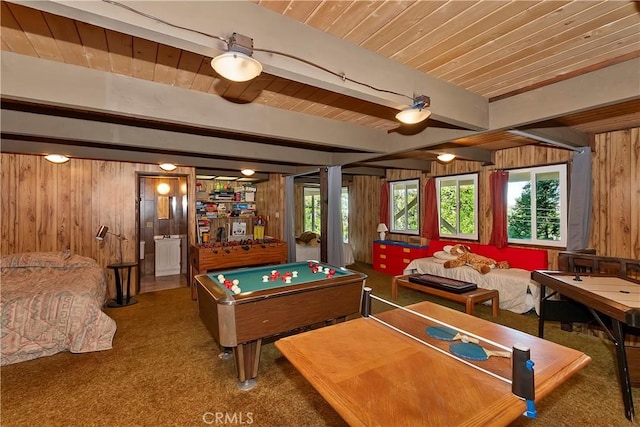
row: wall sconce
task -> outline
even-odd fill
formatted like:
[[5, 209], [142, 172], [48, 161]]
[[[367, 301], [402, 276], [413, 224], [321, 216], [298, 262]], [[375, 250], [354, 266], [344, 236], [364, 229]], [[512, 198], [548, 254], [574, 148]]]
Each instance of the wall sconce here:
[[388, 230], [387, 226], [383, 223], [379, 223], [377, 227], [377, 232], [379, 232], [380, 241], [381, 240], [385, 240], [385, 237], [386, 233]]
[[454, 154], [446, 153], [442, 153], [437, 156], [437, 159], [442, 162], [446, 163], [451, 161], [455, 159], [456, 156]]
[[430, 106], [430, 98], [424, 95], [421, 95], [414, 98], [414, 101], [412, 107], [403, 110], [396, 114], [396, 118], [401, 122], [407, 124], [415, 124], [421, 122], [426, 119], [431, 115], [431, 111], [425, 109]]
[[260, 62], [250, 56], [253, 54], [253, 39], [249, 37], [235, 33], [234, 32], [227, 43], [228, 47], [228, 51], [211, 59], [211, 66], [217, 73], [226, 79], [237, 82], [242, 82], [251, 80], [258, 76], [262, 71], [262, 66]]
[[109, 229], [107, 226], [101, 225], [95, 237], [96, 241], [103, 241], [107, 234], [115, 235], [119, 242], [119, 263], [122, 264], [123, 260], [123, 255], [122, 242], [128, 240], [121, 234], [116, 234], [108, 231]]
[[174, 164], [170, 163], [163, 163], [159, 165], [160, 168], [166, 171], [172, 171], [176, 169], [178, 167]]
[[45, 159], [49, 161], [50, 162], [58, 164], [66, 163], [69, 159], [68, 157], [60, 154], [50, 154], [45, 156]]

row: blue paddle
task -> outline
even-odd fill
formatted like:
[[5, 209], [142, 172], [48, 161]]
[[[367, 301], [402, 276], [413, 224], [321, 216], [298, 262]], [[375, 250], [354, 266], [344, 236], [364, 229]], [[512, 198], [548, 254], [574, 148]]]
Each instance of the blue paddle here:
[[461, 334], [454, 329], [448, 327], [440, 326], [430, 326], [425, 330], [428, 335], [441, 340], [447, 341], [451, 341], [462, 340], [460, 341], [465, 342], [480, 343], [477, 339]]
[[460, 343], [454, 343], [450, 344], [450, 352], [460, 357], [472, 360], [483, 361], [487, 360], [491, 356], [511, 358], [511, 352], [507, 351], [495, 351], [487, 350], [478, 344], [469, 342], [468, 343], [462, 342]]

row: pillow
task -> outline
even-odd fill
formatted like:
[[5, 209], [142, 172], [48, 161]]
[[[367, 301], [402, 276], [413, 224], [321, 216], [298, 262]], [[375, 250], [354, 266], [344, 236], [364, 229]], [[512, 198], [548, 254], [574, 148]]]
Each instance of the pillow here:
[[1, 262], [1, 268], [12, 267], [64, 267], [66, 261], [71, 255], [70, 250], [65, 250], [63, 251], [41, 252], [30, 252], [13, 254], [2, 257]]
[[66, 266], [71, 267], [97, 266], [97, 263], [94, 259], [79, 255], [75, 254], [70, 256], [66, 262]]
[[456, 260], [458, 257], [456, 255], [452, 255], [444, 251], [438, 251], [433, 254], [433, 255], [435, 258], [443, 260]]

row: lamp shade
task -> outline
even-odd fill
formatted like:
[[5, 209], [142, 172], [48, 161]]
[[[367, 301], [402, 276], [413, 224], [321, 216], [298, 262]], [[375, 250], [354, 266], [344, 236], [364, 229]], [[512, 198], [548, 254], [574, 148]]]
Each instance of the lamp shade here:
[[386, 233], [388, 230], [387, 226], [383, 223], [379, 223], [376, 230], [379, 234], [380, 241], [381, 240], [385, 240]]
[[108, 227], [103, 225], [101, 225], [95, 237], [96, 240], [100, 241], [104, 240], [104, 238], [108, 232]]
[[50, 162], [60, 164], [69, 161], [69, 157], [59, 154], [50, 154], [45, 156], [45, 159], [49, 161]]
[[437, 156], [437, 159], [442, 162], [449, 162], [453, 160], [456, 156], [453, 154], [448, 153], [444, 153]]
[[263, 69], [261, 63], [255, 59], [241, 52], [229, 51], [215, 57], [211, 61], [211, 66], [217, 73], [226, 79], [237, 82], [242, 82], [251, 80], [260, 75]]
[[424, 109], [412, 107], [403, 110], [396, 114], [396, 118], [401, 122], [407, 124], [415, 124], [427, 119], [431, 115], [431, 111]]

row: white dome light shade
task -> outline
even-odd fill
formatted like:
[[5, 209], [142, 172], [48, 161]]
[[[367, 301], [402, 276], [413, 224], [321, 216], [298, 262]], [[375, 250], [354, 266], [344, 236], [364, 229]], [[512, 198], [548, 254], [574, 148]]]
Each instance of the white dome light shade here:
[[166, 171], [172, 171], [176, 169], [177, 167], [177, 166], [171, 163], [163, 163], [159, 165], [160, 168]]
[[413, 108], [409, 108], [404, 110], [403, 110], [396, 114], [396, 118], [401, 122], [407, 124], [415, 124], [423, 121], [427, 119], [431, 115], [431, 111], [425, 109]]
[[241, 173], [246, 176], [250, 176], [254, 175], [255, 171], [247, 168], [248, 169], [245, 169], [241, 170]]
[[453, 154], [448, 153], [445, 153], [438, 155], [437, 158], [439, 161], [445, 162], [449, 162], [453, 160], [456, 156]]
[[45, 155], [45, 159], [53, 163], [61, 164], [66, 162], [69, 161], [69, 158], [63, 155], [59, 154], [50, 154], [46, 156]]
[[260, 75], [263, 69], [261, 63], [255, 59], [241, 52], [229, 51], [217, 56], [211, 60], [211, 66], [217, 73], [226, 79], [237, 82], [242, 82], [251, 80]]

